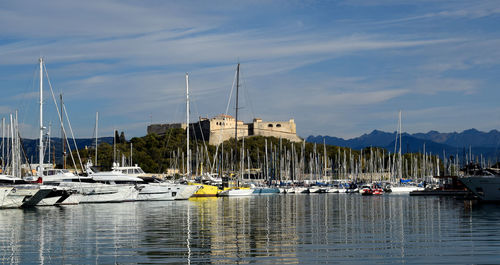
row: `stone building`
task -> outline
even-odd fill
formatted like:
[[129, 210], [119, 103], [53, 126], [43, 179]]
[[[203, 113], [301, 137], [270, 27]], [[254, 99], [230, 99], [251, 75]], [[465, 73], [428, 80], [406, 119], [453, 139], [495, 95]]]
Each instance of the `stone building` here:
[[[217, 145], [235, 136], [235, 118], [229, 115], [220, 114], [212, 118], [200, 118], [198, 122], [192, 123], [190, 125], [190, 134], [200, 140], [203, 140], [212, 145]], [[288, 121], [279, 121], [265, 122], [259, 118], [255, 118], [252, 123], [243, 123], [243, 121], [238, 121], [238, 138], [252, 136], [260, 136], [273, 137], [287, 139], [294, 142], [300, 142], [303, 140], [296, 135], [296, 125], [293, 118]], [[185, 124], [155, 124], [148, 126], [148, 133], [164, 134], [167, 129], [174, 128], [186, 128]]]
[[154, 133], [158, 135], [162, 135], [165, 134], [166, 131], [170, 129], [177, 128], [185, 129], [187, 128], [186, 123], [173, 123], [171, 124], [152, 124], [147, 127], [147, 134], [151, 134]]
[[296, 125], [293, 118], [288, 121], [279, 121], [265, 122], [259, 118], [255, 118], [252, 123], [248, 124], [249, 128], [249, 136], [256, 135], [260, 136], [273, 137], [287, 139], [293, 142], [300, 142], [303, 140], [296, 135]]

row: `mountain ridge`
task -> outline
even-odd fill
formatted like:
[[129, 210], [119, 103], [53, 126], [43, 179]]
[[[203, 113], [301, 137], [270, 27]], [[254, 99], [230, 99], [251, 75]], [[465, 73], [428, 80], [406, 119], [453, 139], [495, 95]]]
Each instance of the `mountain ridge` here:
[[[462, 156], [470, 151], [473, 155], [483, 155], [488, 158], [498, 158], [500, 155], [500, 131], [493, 129], [488, 132], [484, 132], [471, 128], [461, 132], [441, 133], [432, 129], [426, 133], [415, 133], [411, 134], [407, 133], [402, 134], [402, 153], [413, 152], [423, 152], [424, 144], [426, 151], [443, 156], [443, 154], [458, 154]], [[352, 148], [355, 149], [360, 149], [372, 146], [385, 148], [390, 152], [394, 152], [396, 136], [396, 132], [386, 132], [378, 130], [374, 130], [369, 133], [362, 134], [361, 136], [348, 139], [347, 140], [339, 137], [325, 136], [320, 135], [316, 136], [310, 136], [306, 138], [307, 142], [322, 144], [325, 142], [326, 144]]]

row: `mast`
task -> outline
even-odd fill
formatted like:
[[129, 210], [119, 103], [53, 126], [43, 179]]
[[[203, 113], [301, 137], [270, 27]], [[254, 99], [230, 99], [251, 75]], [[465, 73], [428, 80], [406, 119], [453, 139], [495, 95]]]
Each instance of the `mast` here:
[[326, 179], [327, 175], [327, 162], [326, 147], [326, 143], [325, 138], [323, 138], [324, 142], [324, 146], [323, 144], [324, 150], [324, 174], [323, 174], [326, 180], [327, 178]]
[[[66, 169], [66, 148], [65, 143], [66, 145], [65, 139], [65, 135], [64, 131], [63, 122], [61, 122], [61, 133], [62, 147], [63, 165], [63, 169]], [[63, 97], [61, 92], [60, 97], [60, 120], [63, 121]]]
[[113, 166], [115, 166], [116, 160], [116, 150], [117, 134], [118, 134], [116, 129], [114, 129], [113, 136]]
[[398, 177], [400, 178], [404, 177], [402, 175], [402, 145], [401, 147], [402, 141], [402, 122], [401, 117], [402, 119], [402, 113], [400, 109], [399, 114], [399, 149], [398, 154], [399, 158], [398, 165]]
[[238, 119], [238, 104], [239, 86], [239, 75], [240, 65], [238, 62], [237, 68], [237, 72], [236, 89], [236, 104], [235, 113], [235, 163], [238, 155], [237, 149], [238, 145], [238, 133], [237, 129]]
[[187, 156], [186, 163], [186, 171], [187, 177], [190, 177], [191, 173], [190, 164], [191, 159], [190, 158], [190, 152], [189, 143], [190, 139], [189, 116], [190, 115], [189, 108], [189, 76], [187, 72], [186, 74], [186, 128], [187, 133], [186, 150], [186, 158]]
[[6, 172], [5, 171], [5, 117], [3, 117], [2, 120], [2, 173]]
[[40, 118], [39, 123], [40, 121], [39, 128], [39, 167], [38, 176], [41, 178], [43, 175], [43, 58], [39, 58], [40, 76], [40, 98], [39, 105], [40, 109], [39, 118]]
[[15, 152], [14, 147], [15, 149], [14, 136], [14, 125], [13, 116], [14, 115], [10, 114], [10, 123], [11, 147], [11, 168], [10, 172], [12, 175], [17, 177], [17, 172], [14, 170], [16, 169], [15, 162]]
[[269, 184], [270, 183], [269, 178], [269, 166], [268, 153], [267, 142], [267, 138], [265, 138], [265, 166], [266, 170], [265, 172], [266, 182]]
[[95, 138], [96, 136], [95, 141], [95, 165], [97, 165], [97, 161], [98, 161], [97, 157], [98, 155], [97, 151], [98, 143], [98, 112], [96, 112], [96, 116], [95, 133]]
[[49, 124], [47, 135], [48, 147], [47, 145], [48, 155], [48, 161], [50, 164], [51, 160], [51, 128], [52, 124], [50, 121]]

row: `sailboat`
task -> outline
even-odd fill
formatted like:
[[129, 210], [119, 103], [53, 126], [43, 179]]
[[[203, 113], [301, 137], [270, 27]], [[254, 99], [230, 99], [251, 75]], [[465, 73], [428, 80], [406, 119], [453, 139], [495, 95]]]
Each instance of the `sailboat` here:
[[[56, 169], [44, 170], [43, 179], [44, 183], [48, 183], [73, 190], [77, 192], [68, 199], [68, 203], [75, 203], [75, 197], [79, 203], [95, 203], [112, 202], [135, 201], [141, 188], [142, 179], [131, 177], [120, 173], [108, 172], [99, 172], [92, 168], [92, 164], [89, 160], [86, 166], [88, 176], [78, 176], [64, 169]], [[97, 147], [97, 135], [98, 113], [96, 113], [96, 149]], [[95, 160], [97, 163], [97, 149]]]
[[[42, 200], [37, 204], [44, 206], [58, 204], [65, 204], [67, 200], [68, 203], [75, 204], [81, 202], [109, 202], [133, 200], [137, 197], [138, 191], [134, 185], [116, 185], [121, 182], [130, 182], [135, 180], [126, 179], [125, 176], [114, 176], [98, 174], [87, 177], [81, 177], [67, 171], [45, 170], [44, 165], [43, 134], [43, 64], [43, 60], [41, 57], [40, 62], [40, 120], [39, 155], [39, 165], [37, 169], [38, 182], [45, 184], [40, 186], [50, 188], [51, 192]], [[60, 121], [62, 125], [62, 111], [61, 109]], [[141, 181], [139, 178], [137, 181]]]
[[[54, 198], [58, 200], [61, 198], [57, 196], [56, 188], [48, 186], [41, 185], [39, 181], [35, 184], [28, 180], [21, 178], [21, 174], [20, 165], [21, 161], [19, 155], [20, 154], [19, 145], [20, 145], [17, 121], [17, 112], [14, 120], [11, 114], [11, 150], [12, 158], [10, 175], [0, 174], [0, 187], [7, 190], [7, 189], [12, 188], [8, 194], [3, 199], [0, 208], [13, 208], [33, 206], [37, 205], [44, 199], [50, 200], [51, 203], [55, 203]], [[43, 59], [40, 57], [40, 89], [42, 89], [43, 79]], [[40, 95], [40, 117], [42, 117], [42, 98]], [[40, 130], [43, 130], [42, 125]]]
[[[241, 186], [242, 178], [243, 175], [244, 159], [241, 159], [240, 172], [237, 177], [237, 182], [236, 186], [223, 191], [218, 195], [223, 196], [248, 196], [254, 194], [254, 190], [255, 189]], [[238, 62], [237, 69], [236, 94], [235, 123], [235, 149], [236, 153], [238, 149], [238, 126], [237, 128], [238, 122], [238, 103], [239, 85], [239, 81], [240, 65]], [[244, 151], [242, 151], [242, 158], [244, 154]]]
[[[399, 146], [397, 164], [397, 169], [396, 178], [391, 181], [390, 188], [391, 193], [408, 194], [413, 191], [421, 190], [425, 189], [422, 187], [418, 187], [414, 185], [406, 185], [408, 184], [403, 185], [403, 183], [399, 180], [403, 178], [402, 166], [402, 122], [401, 118], [403, 113], [399, 110], [398, 129], [396, 134], [395, 149], [397, 148], [398, 142], [398, 136], [399, 138]], [[396, 149], [395, 151], [394, 153], [396, 153]]]
[[190, 114], [189, 103], [189, 76], [187, 72], [186, 74], [186, 122], [186, 139], [187, 137], [186, 146], [186, 153], [187, 157], [186, 162], [186, 177], [188, 180], [188, 184], [196, 186], [197, 188], [196, 192], [191, 197], [215, 197], [222, 191], [218, 186], [205, 183], [196, 183], [191, 181], [191, 152], [189, 144], [190, 138], [190, 127], [189, 118]]

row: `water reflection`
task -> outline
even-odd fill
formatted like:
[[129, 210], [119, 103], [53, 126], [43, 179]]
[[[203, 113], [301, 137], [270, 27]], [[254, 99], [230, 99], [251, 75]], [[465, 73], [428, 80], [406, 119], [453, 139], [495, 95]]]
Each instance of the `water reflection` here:
[[287, 195], [232, 198], [200, 198], [187, 201], [123, 203], [119, 204], [93, 204], [69, 206], [2, 210], [0, 216], [0, 259], [2, 263], [16, 264], [91, 263], [99, 264], [120, 263], [194, 263], [227, 263], [234, 264], [257, 263], [261, 264], [278, 263], [294, 264], [317, 263], [454, 263], [458, 255], [462, 263], [496, 263], [500, 242], [498, 234], [500, 215], [500, 205], [477, 205], [445, 198], [397, 196], [365, 197], [354, 194], [312, 194], [308, 195]]

